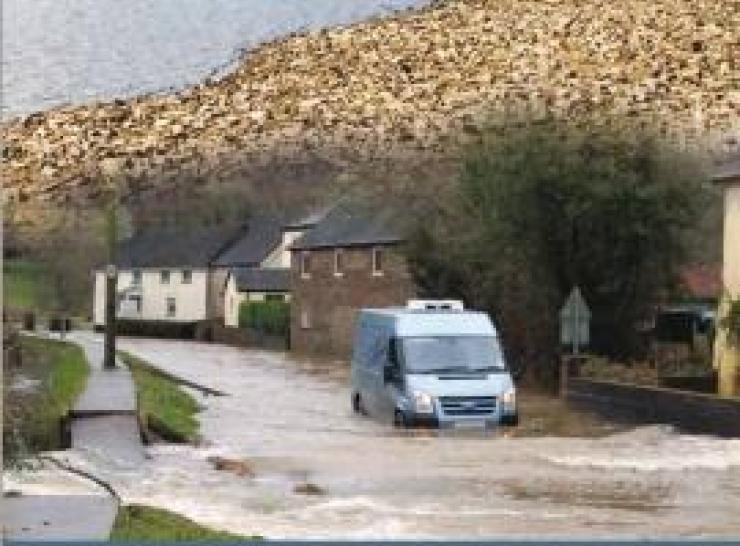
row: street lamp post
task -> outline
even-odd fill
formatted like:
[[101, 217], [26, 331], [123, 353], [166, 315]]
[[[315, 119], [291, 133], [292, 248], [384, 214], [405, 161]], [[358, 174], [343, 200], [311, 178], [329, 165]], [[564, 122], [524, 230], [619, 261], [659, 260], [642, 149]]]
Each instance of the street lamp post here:
[[115, 369], [116, 340], [115, 337], [116, 333], [117, 281], [117, 267], [113, 264], [109, 264], [106, 269], [105, 327], [104, 358], [104, 369]]

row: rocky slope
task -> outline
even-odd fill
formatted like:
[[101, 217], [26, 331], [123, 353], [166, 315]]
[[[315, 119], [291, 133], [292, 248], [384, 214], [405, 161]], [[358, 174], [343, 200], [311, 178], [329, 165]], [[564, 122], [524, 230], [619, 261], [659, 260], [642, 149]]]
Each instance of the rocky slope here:
[[450, 136], [475, 132], [487, 111], [527, 107], [537, 113], [549, 112], [571, 117], [594, 111], [618, 112], [620, 119], [646, 119], [671, 136], [699, 142], [740, 129], [740, 3], [734, 0], [455, 0], [436, 3], [427, 9], [339, 29], [297, 36], [265, 45], [247, 55], [236, 71], [219, 81], [209, 81], [169, 96], [154, 96], [54, 110], [7, 123], [0, 132], [4, 142], [2, 174], [9, 198], [25, 201], [69, 195], [95, 196], [101, 175], [132, 180], [189, 166], [218, 166], [225, 157], [255, 158], [266, 152], [287, 153], [311, 148], [348, 162], [407, 153], [449, 151]]

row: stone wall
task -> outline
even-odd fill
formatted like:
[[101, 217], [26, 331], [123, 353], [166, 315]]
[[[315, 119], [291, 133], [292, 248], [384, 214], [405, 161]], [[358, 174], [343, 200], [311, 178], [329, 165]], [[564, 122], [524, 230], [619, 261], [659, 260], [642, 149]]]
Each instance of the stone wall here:
[[[414, 295], [415, 289], [404, 258], [395, 247], [383, 247], [383, 275], [374, 275], [372, 269], [372, 247], [343, 248], [343, 276], [336, 276], [334, 272], [334, 249], [310, 251], [310, 278], [302, 278], [299, 268], [299, 255], [294, 253], [292, 264], [293, 303], [291, 307], [291, 349], [299, 353], [346, 357], [351, 353], [355, 318], [359, 309], [366, 307], [383, 307], [405, 305], [407, 300]], [[307, 325], [302, 318], [303, 313], [307, 313]]]
[[[120, 319], [116, 319], [116, 328], [118, 336], [137, 336], [174, 339], [195, 339], [205, 341], [210, 340], [213, 323], [210, 321], [188, 322], [152, 321]], [[101, 325], [95, 325], [93, 329], [97, 332], [105, 332], [105, 327]]]
[[247, 348], [275, 350], [276, 351], [287, 351], [289, 348], [289, 336], [278, 336], [266, 334], [250, 328], [243, 328], [227, 327], [219, 324], [213, 326], [212, 333], [212, 341]]
[[606, 381], [571, 377], [568, 380], [565, 394], [567, 401], [571, 404], [594, 411], [612, 419], [643, 424], [670, 424], [690, 433], [709, 434], [724, 436], [740, 437], [740, 398], [730, 398], [666, 388], [642, 386]]

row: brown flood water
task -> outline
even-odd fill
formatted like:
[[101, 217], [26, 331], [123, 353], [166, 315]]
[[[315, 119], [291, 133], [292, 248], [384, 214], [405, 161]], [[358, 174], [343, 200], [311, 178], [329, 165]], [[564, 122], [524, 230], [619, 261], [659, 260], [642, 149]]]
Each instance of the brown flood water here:
[[150, 446], [145, 464], [109, 460], [93, 452], [66, 453], [67, 459], [112, 482], [126, 502], [136, 502], [169, 508], [212, 527], [273, 538], [387, 538], [560, 537], [740, 536], [740, 441], [680, 434], [666, 427], [619, 428], [589, 415], [570, 411], [560, 400], [529, 393], [520, 399], [522, 424], [518, 428], [492, 432], [443, 433], [427, 430], [406, 432], [351, 414], [345, 364], [298, 361], [285, 354], [243, 350], [214, 344], [126, 338], [120, 347], [183, 377], [229, 393], [223, 397], [199, 397], [205, 408], [200, 415], [203, 446]]

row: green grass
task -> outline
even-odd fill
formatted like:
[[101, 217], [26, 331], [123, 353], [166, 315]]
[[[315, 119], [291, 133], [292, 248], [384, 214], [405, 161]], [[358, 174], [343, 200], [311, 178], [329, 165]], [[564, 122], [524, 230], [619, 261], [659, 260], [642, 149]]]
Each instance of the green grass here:
[[42, 265], [31, 261], [19, 260], [3, 260], [3, 287], [4, 305], [9, 309], [28, 310], [48, 309], [51, 307], [50, 292], [48, 288], [47, 276]]
[[119, 352], [121, 358], [130, 369], [136, 386], [140, 413], [142, 420], [148, 427], [168, 440], [179, 442], [193, 442], [198, 440], [199, 423], [194, 416], [200, 409], [195, 399], [183, 390], [177, 383], [154, 372], [150, 364], [125, 352]]
[[[20, 343], [22, 354], [22, 365], [20, 369], [4, 369], [3, 443], [6, 459], [20, 459], [32, 453], [59, 448], [61, 443], [60, 430], [60, 419], [67, 414], [85, 387], [89, 373], [89, 366], [82, 349], [71, 343], [20, 335]], [[22, 378], [41, 381], [38, 388], [20, 391], [8, 388], [17, 378], [19, 373]]]
[[111, 541], [241, 541], [256, 537], [247, 537], [210, 529], [202, 526], [189, 519], [166, 510], [139, 505], [120, 506], [110, 538]]

